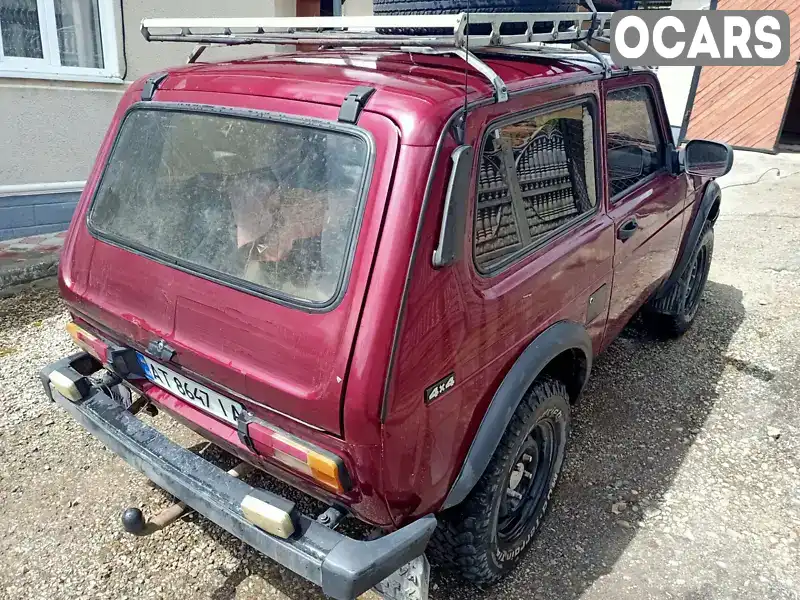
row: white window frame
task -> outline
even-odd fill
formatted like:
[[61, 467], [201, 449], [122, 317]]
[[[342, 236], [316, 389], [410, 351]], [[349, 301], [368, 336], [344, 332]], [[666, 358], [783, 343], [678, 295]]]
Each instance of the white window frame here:
[[116, 30], [116, 19], [112, 0], [98, 0], [98, 7], [104, 68], [61, 66], [54, 0], [37, 0], [37, 7], [42, 45], [43, 58], [13, 57], [5, 56], [3, 52], [1, 30], [0, 31], [0, 78], [25, 78], [101, 82], [122, 82], [120, 75]]

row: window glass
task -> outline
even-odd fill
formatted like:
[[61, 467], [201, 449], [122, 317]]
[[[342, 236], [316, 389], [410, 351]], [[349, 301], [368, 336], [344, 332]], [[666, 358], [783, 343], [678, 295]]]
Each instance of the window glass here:
[[40, 33], [39, 16], [36, 0], [0, 0], [0, 29], [2, 33], [2, 48], [5, 55], [10, 57], [43, 58], [42, 38]]
[[100, 183], [89, 219], [94, 229], [115, 241], [192, 270], [244, 283], [312, 303], [323, 303], [334, 298], [345, 270], [368, 161], [368, 145], [363, 139], [347, 134], [283, 123], [201, 112], [138, 109], [127, 115]]
[[482, 151], [475, 216], [474, 250], [476, 264], [480, 270], [489, 270], [524, 249], [540, 244], [554, 232], [594, 210], [597, 202], [594, 151], [594, 123], [590, 105], [586, 103], [541, 114], [493, 130], [487, 138]]
[[103, 68], [104, 64], [100, 28], [98, 0], [54, 0], [61, 65], [66, 66], [94, 68]]
[[0, 76], [13, 76], [17, 72], [23, 72], [27, 75], [44, 78], [99, 77], [118, 77], [117, 66], [114, 59], [116, 49], [113, 38], [115, 32], [113, 16], [114, 6], [120, 6], [112, 0], [0, 0]]
[[625, 191], [664, 166], [663, 148], [654, 116], [653, 105], [649, 90], [645, 87], [636, 87], [609, 92], [606, 104], [610, 194], [612, 198]]

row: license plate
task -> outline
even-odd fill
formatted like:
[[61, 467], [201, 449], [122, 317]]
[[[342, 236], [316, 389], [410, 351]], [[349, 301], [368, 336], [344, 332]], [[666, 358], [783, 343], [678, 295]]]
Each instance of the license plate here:
[[137, 357], [147, 379], [156, 385], [184, 401], [231, 424], [235, 425], [239, 414], [244, 411], [242, 405], [221, 395], [202, 385], [188, 379], [166, 367], [149, 359], [137, 352]]

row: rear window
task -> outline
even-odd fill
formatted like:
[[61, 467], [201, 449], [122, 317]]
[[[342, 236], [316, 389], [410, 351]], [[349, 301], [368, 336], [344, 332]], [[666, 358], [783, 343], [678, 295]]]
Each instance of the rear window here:
[[278, 120], [268, 120], [209, 110], [173, 110], [137, 108], [126, 116], [97, 191], [89, 219], [90, 227], [101, 237], [148, 254], [164, 262], [242, 287], [307, 304], [326, 304], [334, 300], [345, 278], [364, 190], [370, 152], [367, 140], [358, 135]]

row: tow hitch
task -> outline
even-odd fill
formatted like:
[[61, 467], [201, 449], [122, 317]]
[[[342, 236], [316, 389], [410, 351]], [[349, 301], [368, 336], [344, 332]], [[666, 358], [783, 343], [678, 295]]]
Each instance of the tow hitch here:
[[[139, 536], [147, 536], [166, 527], [185, 515], [191, 514], [194, 510], [183, 502], [179, 501], [165, 508], [149, 519], [145, 519], [141, 509], [134, 507], [127, 508], [123, 513], [121, 518], [123, 527], [126, 532]], [[247, 463], [242, 462], [226, 472], [232, 477], [238, 479], [250, 472], [254, 468]]]

